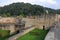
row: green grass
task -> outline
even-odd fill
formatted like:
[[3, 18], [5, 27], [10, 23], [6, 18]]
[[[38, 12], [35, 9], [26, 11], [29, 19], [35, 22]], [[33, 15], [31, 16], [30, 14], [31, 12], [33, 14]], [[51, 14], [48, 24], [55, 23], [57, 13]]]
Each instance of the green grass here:
[[44, 40], [45, 37], [48, 32], [48, 30], [43, 30], [39, 29], [35, 29], [30, 32], [16, 39], [19, 40]]
[[10, 31], [8, 30], [0, 30], [0, 40], [4, 40], [6, 38], [10, 35]]

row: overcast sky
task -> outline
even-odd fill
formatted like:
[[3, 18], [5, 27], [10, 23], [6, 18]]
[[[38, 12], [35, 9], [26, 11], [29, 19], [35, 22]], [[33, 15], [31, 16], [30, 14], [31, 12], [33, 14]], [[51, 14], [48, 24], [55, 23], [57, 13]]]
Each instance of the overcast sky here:
[[55, 9], [60, 9], [60, 0], [0, 0], [0, 6], [8, 5], [12, 3], [21, 2], [34, 4], [41, 5], [45, 7], [47, 7]]

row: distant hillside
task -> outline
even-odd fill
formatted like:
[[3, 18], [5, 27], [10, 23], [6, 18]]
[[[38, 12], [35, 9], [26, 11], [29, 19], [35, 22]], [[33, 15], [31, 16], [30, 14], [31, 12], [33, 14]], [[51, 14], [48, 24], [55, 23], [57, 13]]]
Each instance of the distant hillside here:
[[56, 10], [59, 15], [60, 13], [60, 9], [59, 9], [57, 10]]
[[50, 13], [55, 14], [56, 12], [56, 10], [49, 8], [44, 7], [39, 5], [33, 5], [29, 3], [25, 3], [21, 2], [23, 3], [14, 3], [9, 5], [3, 6], [5, 7], [0, 7], [0, 15], [3, 16], [15, 16], [24, 15], [22, 16], [33, 15], [31, 16], [36, 15], [40, 15], [45, 13], [45, 10], [48, 10], [50, 15]]

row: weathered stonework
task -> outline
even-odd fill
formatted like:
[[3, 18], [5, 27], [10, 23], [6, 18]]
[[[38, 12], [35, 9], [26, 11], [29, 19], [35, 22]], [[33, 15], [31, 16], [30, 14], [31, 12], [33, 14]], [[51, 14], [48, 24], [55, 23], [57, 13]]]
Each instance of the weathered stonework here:
[[[2, 29], [2, 30], [10, 30], [10, 34], [12, 34], [18, 31], [21, 31], [25, 27], [24, 24], [21, 22], [21, 19], [18, 18], [14, 18], [14, 17], [2, 17], [0, 18], [0, 29]], [[20, 30], [21, 29], [21, 30]]]

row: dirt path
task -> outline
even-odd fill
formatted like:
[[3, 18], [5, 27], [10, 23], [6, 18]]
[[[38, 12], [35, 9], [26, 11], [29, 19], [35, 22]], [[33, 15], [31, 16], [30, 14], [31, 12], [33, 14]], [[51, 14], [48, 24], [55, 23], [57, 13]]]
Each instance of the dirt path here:
[[19, 33], [7, 39], [8, 40], [15, 40], [19, 37], [25, 34], [34, 29], [36, 28], [34, 27], [30, 27], [32, 28], [25, 29], [24, 32]]

